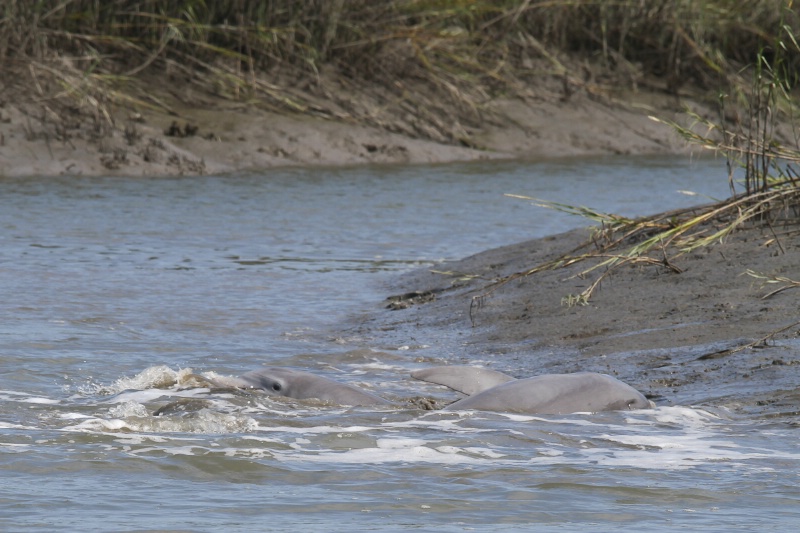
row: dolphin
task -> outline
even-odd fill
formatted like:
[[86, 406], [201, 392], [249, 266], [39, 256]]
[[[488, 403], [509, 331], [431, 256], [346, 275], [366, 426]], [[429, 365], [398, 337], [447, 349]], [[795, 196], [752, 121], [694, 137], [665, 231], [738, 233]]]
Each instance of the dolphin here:
[[437, 367], [411, 372], [414, 378], [442, 385], [469, 395], [445, 407], [444, 410], [477, 410], [531, 414], [566, 414], [578, 412], [593, 412], [650, 408], [655, 406], [645, 396], [632, 387], [606, 374], [587, 372], [567, 374], [546, 374], [524, 379], [517, 379], [493, 370], [458, 365]]
[[391, 402], [371, 393], [353, 386], [307, 372], [281, 367], [267, 367], [262, 369], [258, 369], [233, 378], [218, 378], [212, 381], [214, 385], [240, 388], [245, 389], [259, 389], [270, 395], [283, 396], [301, 400], [314, 399], [334, 404], [356, 406], [381, 405], [387, 405]]
[[411, 376], [416, 379], [443, 385], [449, 388], [470, 396], [504, 383], [515, 380], [512, 376], [490, 369], [472, 366], [454, 365], [452, 366], [442, 366], [412, 371]]

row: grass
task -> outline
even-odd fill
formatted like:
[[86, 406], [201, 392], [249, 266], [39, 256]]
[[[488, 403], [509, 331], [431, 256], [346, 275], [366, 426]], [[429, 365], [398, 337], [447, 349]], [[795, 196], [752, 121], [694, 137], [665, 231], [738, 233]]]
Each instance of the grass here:
[[[633, 265], [654, 265], [679, 274], [683, 271], [676, 264], [680, 257], [699, 248], [714, 245], [747, 225], [768, 229], [767, 244], [775, 244], [781, 254], [786, 252], [780, 240], [800, 235], [800, 146], [800, 132], [796, 131], [798, 72], [788, 67], [800, 53], [800, 45], [789, 25], [783, 25], [783, 33], [779, 35], [768, 54], [761, 52], [756, 55], [748, 93], [739, 93], [744, 118], [732, 122], [725, 119], [724, 104], [729, 95], [720, 93], [720, 117], [718, 122], [694, 116], [704, 134], [697, 133], [698, 128], [689, 128], [653, 117], [668, 124], [691, 143], [726, 156], [731, 194], [730, 198], [712, 204], [633, 219], [599, 212], [591, 208], [566, 205], [517, 195], [509, 196], [531, 201], [536, 205], [584, 217], [599, 225], [591, 239], [577, 249], [554, 260], [511, 275], [490, 284], [475, 300], [480, 301], [507, 282], [542, 271], [561, 268], [584, 262], [591, 263], [576, 276], [583, 278], [600, 271], [591, 284], [578, 295], [570, 294], [563, 299], [563, 304], [570, 306], [587, 304], [604, 279], [621, 267]], [[773, 277], [748, 271], [748, 275], [761, 279], [768, 283], [783, 283], [781, 287], [767, 294], [765, 298], [798, 286], [798, 282], [782, 276]], [[789, 124], [789, 134], [781, 138], [778, 133], [781, 124]], [[775, 230], [776, 226], [793, 227], [779, 236]], [[728, 89], [739, 91], [742, 86], [734, 85]]]
[[[70, 100], [88, 108], [102, 109], [112, 103], [154, 105], [132, 97], [126, 85], [143, 75], [187, 82], [225, 97], [288, 111], [335, 117], [343, 111], [309, 99], [291, 87], [298, 78], [323, 87], [330, 72], [357, 85], [377, 84], [394, 97], [394, 102], [418, 114], [427, 123], [418, 134], [454, 143], [467, 143], [462, 128], [436, 109], [443, 100], [455, 102], [476, 121], [481, 120], [482, 106], [493, 94], [534, 94], [533, 88], [544, 77], [562, 78], [565, 95], [580, 89], [591, 90], [604, 77], [611, 85], [656, 83], [675, 94], [688, 85], [712, 89], [741, 85], [742, 68], [754, 64], [758, 52], [770, 60], [773, 45], [785, 29], [800, 35], [800, 21], [788, 0], [754, 0], [750, 2], [669, 0], [643, 2], [639, 0], [423, 0], [319, 0], [304, 2], [289, 0], [111, 0], [6, 0], [0, 9], [0, 65], [24, 85], [35, 86], [40, 101]], [[800, 70], [800, 57], [787, 58], [786, 69]], [[347, 110], [353, 120], [370, 121], [368, 114]]]

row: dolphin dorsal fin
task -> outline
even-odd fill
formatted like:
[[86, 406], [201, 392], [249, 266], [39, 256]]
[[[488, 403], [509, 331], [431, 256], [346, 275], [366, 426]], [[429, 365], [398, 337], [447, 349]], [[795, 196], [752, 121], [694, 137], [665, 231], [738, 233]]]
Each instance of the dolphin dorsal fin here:
[[460, 365], [434, 367], [412, 371], [411, 376], [416, 379], [442, 385], [467, 395], [473, 395], [515, 379], [511, 376], [497, 371], [479, 367]]

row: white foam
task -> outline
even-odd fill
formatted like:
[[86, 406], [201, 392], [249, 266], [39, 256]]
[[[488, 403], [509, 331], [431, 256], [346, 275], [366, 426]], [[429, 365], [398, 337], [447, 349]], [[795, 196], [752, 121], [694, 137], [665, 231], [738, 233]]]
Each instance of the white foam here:
[[[722, 463], [739, 464], [745, 461], [770, 456], [765, 454], [754, 454], [725, 442], [699, 442], [688, 439], [677, 439], [679, 442], [660, 443], [656, 450], [643, 448], [622, 450], [616, 449], [599, 448], [584, 450], [584, 455], [591, 463], [609, 466], [619, 466], [648, 469], [683, 470], [693, 468], [710, 463]], [[794, 459], [800, 459], [799, 455]]]
[[362, 433], [376, 429], [370, 426], [350, 426], [346, 427], [325, 425], [304, 427], [284, 426], [261, 426], [257, 425], [255, 428], [256, 431], [265, 432], [275, 432], [293, 434], [307, 434], [311, 435], [316, 434], [354, 433]]
[[[382, 427], [396, 429], [408, 429], [421, 428], [434, 430], [444, 433], [461, 433], [466, 434], [491, 432], [496, 430], [489, 428], [477, 428], [462, 425], [466, 419], [456, 412], [431, 412], [422, 415], [418, 418], [402, 421], [391, 421], [382, 423]], [[426, 420], [426, 417], [436, 416], [437, 418], [432, 420]], [[451, 418], [438, 418], [440, 416], [446, 416], [448, 415], [454, 416]]]
[[[280, 439], [273, 438], [260, 436], [256, 435], [243, 435], [241, 440], [251, 440], [259, 442], [270, 443], [283, 443], [284, 441]], [[310, 441], [306, 440], [306, 443], [310, 443]], [[300, 439], [296, 439], [299, 441]]]
[[405, 367], [383, 363], [376, 361], [372, 361], [367, 363], [356, 363], [348, 365], [354, 369], [353, 374], [365, 374], [369, 371], [374, 371], [378, 370], [385, 371], [389, 371], [397, 373], [401, 373], [405, 372]]
[[717, 424], [725, 419], [706, 410], [689, 407], [677, 406], [664, 406], [653, 409], [626, 412], [627, 416], [626, 421], [631, 424], [650, 424], [655, 423], [675, 425], [685, 427], [705, 428]]
[[60, 403], [60, 401], [47, 398], [37, 397], [29, 397], [24, 399], [18, 400], [24, 403], [41, 404], [55, 405]]
[[253, 459], [273, 458], [274, 454], [271, 450], [260, 448], [226, 448], [220, 450], [226, 457], [242, 457], [242, 456]]
[[199, 410], [196, 417], [159, 417], [151, 416], [146, 406], [131, 401], [118, 405], [108, 411], [112, 418], [86, 417], [81, 417], [80, 422], [62, 429], [68, 431], [95, 433], [117, 433], [121, 431], [127, 431], [135, 434], [144, 433], [148, 434], [148, 438], [152, 438], [154, 434], [185, 433], [210, 434], [226, 434], [244, 432], [250, 432], [258, 430], [258, 424], [250, 417], [237, 414], [228, 414], [206, 409]]
[[0, 443], [0, 447], [4, 452], [15, 453], [21, 453], [27, 451], [31, 449], [31, 444], [15, 443]]
[[92, 416], [80, 413], [62, 413], [58, 415], [58, 418], [65, 420], [81, 420], [90, 418], [94, 418]]
[[282, 461], [296, 461], [344, 464], [414, 463], [430, 463], [450, 465], [457, 464], [484, 464], [492, 460], [468, 454], [463, 448], [451, 446], [430, 447], [425, 440], [410, 438], [377, 439], [375, 448], [365, 448], [342, 451], [325, 451], [300, 455], [277, 451], [273, 452], [275, 459]]
[[389, 449], [400, 449], [412, 447], [416, 448], [425, 445], [426, 441], [421, 439], [405, 438], [391, 438], [393, 439], [384, 438], [382, 439], [377, 439], [376, 444], [378, 448]]
[[84, 391], [93, 394], [117, 394], [124, 391], [131, 390], [160, 389], [167, 389], [187, 380], [192, 374], [192, 369], [188, 368], [179, 370], [173, 370], [165, 365], [159, 365], [157, 366], [149, 367], [132, 377], [119, 379], [109, 386], [100, 386], [96, 385], [91, 387], [89, 391]]
[[109, 410], [109, 414], [113, 417], [118, 418], [124, 418], [132, 416], [136, 416], [145, 417], [149, 415], [148, 409], [143, 405], [134, 401], [126, 401], [115, 406]]
[[107, 403], [114, 404], [132, 402], [144, 404], [161, 398], [168, 394], [171, 397], [190, 398], [207, 396], [210, 390], [206, 388], [195, 388], [183, 390], [172, 390], [166, 391], [162, 389], [128, 390], [119, 393], [112, 397], [102, 401], [101, 403]]
[[0, 429], [12, 429], [29, 430], [33, 430], [40, 429], [35, 427], [5, 422], [0, 422]]
[[61, 404], [59, 400], [29, 395], [31, 393], [6, 390], [0, 391], [0, 400], [22, 403], [41, 404], [52, 405]]
[[66, 430], [88, 432], [116, 432], [123, 429], [131, 429], [124, 420], [114, 419], [109, 420], [97, 418], [90, 418], [84, 420], [78, 424], [64, 429]]
[[[189, 446], [185, 446], [181, 447], [171, 447], [167, 449], [160, 449], [171, 455], [180, 456], [180, 455], [187, 456], [191, 456], [196, 455], [194, 451], [196, 448]], [[205, 449], [202, 450], [205, 451]]]

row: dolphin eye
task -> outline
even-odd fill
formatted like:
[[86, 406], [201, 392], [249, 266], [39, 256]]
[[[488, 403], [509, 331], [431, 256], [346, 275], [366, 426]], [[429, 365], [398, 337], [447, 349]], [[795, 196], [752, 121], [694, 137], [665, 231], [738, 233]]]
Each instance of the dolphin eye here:
[[272, 388], [273, 391], [277, 392], [281, 391], [282, 387], [279, 383], [273, 383]]

